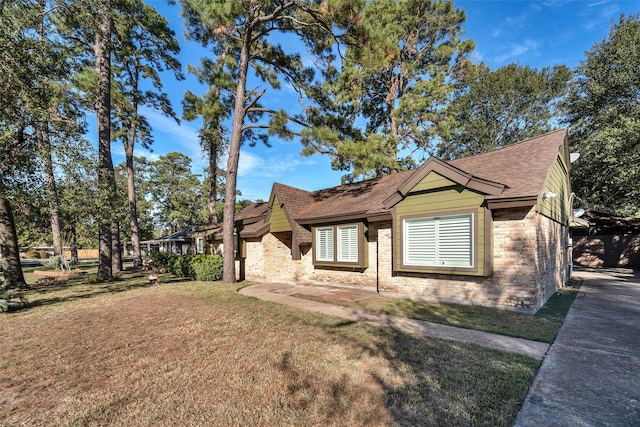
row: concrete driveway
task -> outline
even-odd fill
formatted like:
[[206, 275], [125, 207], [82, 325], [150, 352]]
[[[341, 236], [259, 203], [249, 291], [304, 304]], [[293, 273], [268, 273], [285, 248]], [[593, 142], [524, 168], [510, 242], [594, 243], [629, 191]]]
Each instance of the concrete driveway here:
[[598, 270], [587, 269], [576, 271], [574, 276], [584, 280], [580, 294], [571, 309], [556, 339], [544, 361], [516, 421], [515, 426], [640, 426], [640, 272], [627, 269], [610, 269]]

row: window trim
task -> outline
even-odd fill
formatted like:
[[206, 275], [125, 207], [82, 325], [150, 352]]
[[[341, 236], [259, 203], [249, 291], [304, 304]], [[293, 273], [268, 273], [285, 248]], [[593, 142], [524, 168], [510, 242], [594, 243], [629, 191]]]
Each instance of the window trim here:
[[204, 237], [197, 237], [196, 240], [196, 253], [199, 254], [204, 254], [205, 250], [204, 239]]
[[[312, 244], [313, 262], [314, 266], [339, 266], [355, 268], [367, 268], [366, 255], [367, 241], [365, 237], [366, 228], [362, 222], [352, 223], [346, 223], [317, 226], [312, 227]], [[355, 227], [356, 227], [357, 251], [357, 260], [353, 261], [340, 261], [339, 258], [341, 252], [339, 248], [340, 244], [339, 236], [340, 230]], [[331, 230], [331, 241], [332, 245], [331, 256], [320, 260], [319, 253], [319, 237], [318, 233], [324, 230]]]
[[[314, 259], [319, 263], [332, 263], [336, 262], [335, 251], [336, 246], [335, 239], [335, 234], [336, 232], [334, 227], [319, 227], [314, 229], [314, 239], [312, 243], [314, 250]], [[327, 232], [328, 236], [326, 238], [329, 247], [325, 248], [325, 251], [321, 251], [320, 244], [321, 240], [320, 233], [323, 232]], [[324, 256], [324, 252], [330, 252], [328, 256]]]
[[[398, 271], [413, 272], [424, 272], [447, 273], [476, 273], [480, 271], [480, 267], [478, 263], [478, 252], [480, 249], [478, 246], [478, 235], [479, 219], [476, 210], [465, 210], [461, 211], [454, 211], [430, 213], [414, 215], [406, 215], [399, 218], [399, 230], [400, 237], [398, 241], [399, 249]], [[458, 217], [461, 216], [469, 216], [471, 219], [471, 242], [470, 246], [471, 252], [471, 266], [438, 265], [419, 265], [406, 263], [406, 232], [405, 223], [407, 220], [432, 219], [452, 217]]]

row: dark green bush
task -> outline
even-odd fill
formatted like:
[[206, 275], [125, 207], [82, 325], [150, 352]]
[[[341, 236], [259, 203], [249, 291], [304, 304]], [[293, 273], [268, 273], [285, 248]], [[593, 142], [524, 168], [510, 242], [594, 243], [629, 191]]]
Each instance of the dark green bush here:
[[194, 279], [202, 281], [217, 281], [222, 278], [223, 270], [223, 258], [218, 255], [197, 255], [192, 258], [191, 264], [194, 274]]
[[157, 268], [168, 268], [173, 259], [177, 256], [170, 252], [154, 252], [149, 255], [151, 266]]
[[167, 268], [169, 272], [175, 276], [180, 277], [185, 277], [194, 278], [195, 274], [191, 265], [191, 260], [195, 257], [192, 255], [188, 255], [178, 255], [171, 259]]

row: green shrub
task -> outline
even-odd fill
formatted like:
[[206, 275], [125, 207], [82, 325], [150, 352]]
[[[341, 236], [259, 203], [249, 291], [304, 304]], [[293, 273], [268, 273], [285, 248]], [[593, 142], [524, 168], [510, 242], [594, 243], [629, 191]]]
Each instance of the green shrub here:
[[4, 312], [8, 311], [12, 308], [17, 307], [22, 307], [27, 301], [18, 290], [9, 290], [0, 288], [0, 312]]
[[191, 264], [193, 271], [195, 275], [194, 278], [200, 281], [217, 281], [222, 278], [223, 270], [223, 258], [218, 255], [198, 255], [193, 257]]
[[176, 256], [176, 255], [170, 252], [154, 252], [156, 253], [151, 253], [149, 257], [150, 259], [151, 266], [157, 268], [167, 268], [168, 270], [169, 265]]
[[48, 261], [48, 265], [55, 269], [63, 269], [64, 260], [63, 260], [62, 256], [58, 255], [57, 255], [50, 257]]
[[168, 271], [175, 276], [180, 277], [185, 277], [194, 278], [195, 274], [191, 265], [191, 261], [194, 256], [185, 254], [176, 256], [170, 261], [168, 267]]

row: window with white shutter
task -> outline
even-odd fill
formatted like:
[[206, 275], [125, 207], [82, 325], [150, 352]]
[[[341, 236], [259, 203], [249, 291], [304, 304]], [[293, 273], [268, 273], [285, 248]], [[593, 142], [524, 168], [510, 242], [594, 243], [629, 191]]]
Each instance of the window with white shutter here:
[[360, 223], [345, 224], [316, 227], [313, 228], [313, 261], [314, 265], [323, 266], [331, 266], [355, 268], [366, 268], [367, 264], [365, 232], [364, 225]]
[[349, 225], [347, 226], [337, 226], [337, 261], [340, 262], [358, 263], [358, 225]]
[[326, 262], [333, 262], [334, 260], [333, 227], [324, 227], [322, 228], [317, 228], [316, 231], [315, 248], [316, 260]]
[[428, 267], [473, 267], [473, 214], [468, 214], [447, 216], [403, 219], [403, 264], [407, 266]]

